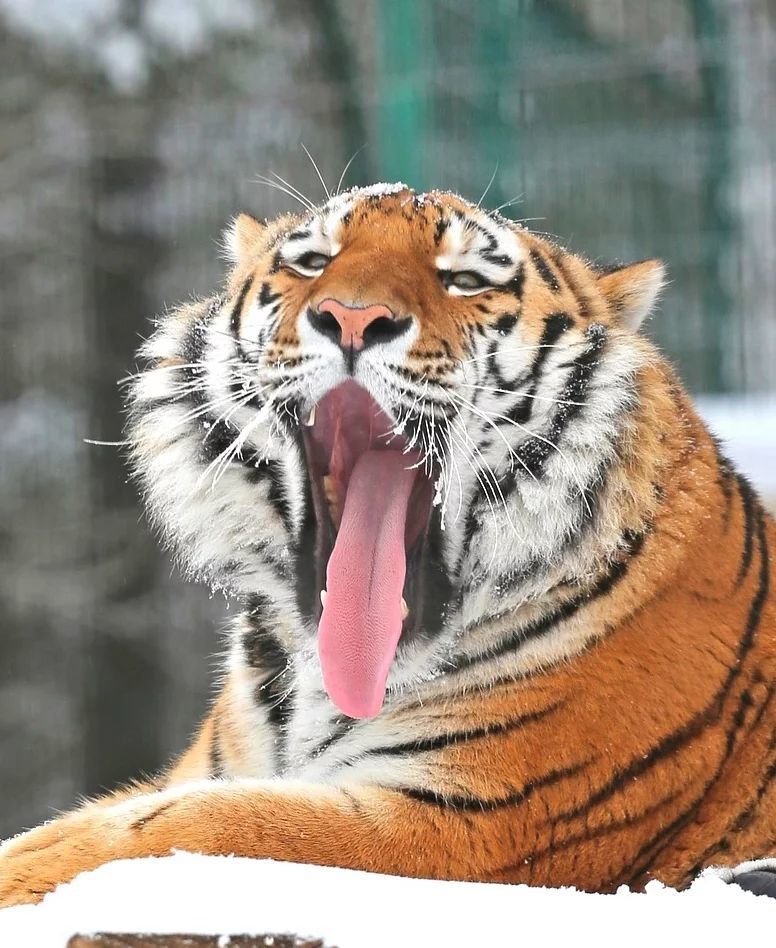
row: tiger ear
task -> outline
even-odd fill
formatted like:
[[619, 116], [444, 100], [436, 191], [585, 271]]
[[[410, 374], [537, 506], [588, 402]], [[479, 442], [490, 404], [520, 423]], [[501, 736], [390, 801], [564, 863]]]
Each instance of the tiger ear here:
[[622, 324], [635, 332], [654, 306], [665, 283], [666, 272], [665, 265], [660, 261], [653, 258], [635, 263], [608, 268], [598, 278], [598, 286]]
[[231, 222], [224, 231], [222, 235], [222, 244], [225, 256], [232, 264], [238, 264], [247, 259], [259, 246], [266, 230], [266, 225], [247, 213], [239, 213]]

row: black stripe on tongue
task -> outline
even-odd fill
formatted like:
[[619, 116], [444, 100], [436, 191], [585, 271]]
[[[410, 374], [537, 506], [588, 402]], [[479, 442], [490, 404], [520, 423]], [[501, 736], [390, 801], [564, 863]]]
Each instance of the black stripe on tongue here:
[[359, 457], [350, 476], [337, 540], [327, 566], [327, 594], [319, 626], [318, 645], [325, 687], [332, 701], [344, 713], [353, 718], [367, 718], [378, 714], [383, 704], [386, 682], [402, 630], [402, 598], [406, 568], [405, 535], [408, 504], [417, 472], [407, 468], [413, 462], [399, 451], [368, 450]]

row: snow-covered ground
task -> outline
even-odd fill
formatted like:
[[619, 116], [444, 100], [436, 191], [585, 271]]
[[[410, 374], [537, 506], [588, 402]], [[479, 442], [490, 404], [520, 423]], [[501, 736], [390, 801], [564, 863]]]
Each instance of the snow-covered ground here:
[[222, 935], [245, 933], [292, 933], [317, 936], [336, 948], [466, 948], [478, 945], [567, 945], [612, 948], [716, 946], [770, 944], [776, 930], [776, 900], [752, 895], [707, 874], [682, 894], [652, 882], [646, 894], [591, 895], [568, 889], [558, 890], [499, 885], [412, 880], [336, 869], [226, 857], [206, 857], [179, 853], [171, 857], [116, 862], [81, 876], [48, 896], [41, 904], [0, 911], [0, 945], [63, 948], [72, 933], [112, 932], [176, 933]]

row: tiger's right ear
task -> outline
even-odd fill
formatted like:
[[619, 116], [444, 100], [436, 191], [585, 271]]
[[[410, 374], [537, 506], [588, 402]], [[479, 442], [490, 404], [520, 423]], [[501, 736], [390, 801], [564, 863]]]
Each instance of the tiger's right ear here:
[[224, 231], [222, 237], [222, 246], [226, 257], [232, 264], [239, 264], [246, 260], [260, 248], [266, 229], [266, 225], [247, 213], [239, 213]]
[[618, 317], [622, 324], [636, 332], [644, 319], [653, 308], [665, 284], [666, 270], [661, 260], [647, 259], [642, 261], [625, 265], [614, 265], [603, 270], [598, 279], [598, 286]]

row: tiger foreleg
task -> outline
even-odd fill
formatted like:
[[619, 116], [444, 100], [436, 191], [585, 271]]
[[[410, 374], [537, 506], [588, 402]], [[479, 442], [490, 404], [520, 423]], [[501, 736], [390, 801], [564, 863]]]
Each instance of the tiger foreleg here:
[[402, 793], [367, 787], [285, 786], [257, 780], [226, 781], [208, 780], [137, 796], [111, 806], [79, 810], [6, 842], [0, 849], [0, 907], [37, 901], [58, 885], [111, 860], [164, 855], [179, 850], [215, 855], [234, 855], [328, 865], [412, 876], [474, 878], [485, 871], [482, 852], [469, 837], [469, 823], [408, 799]]

